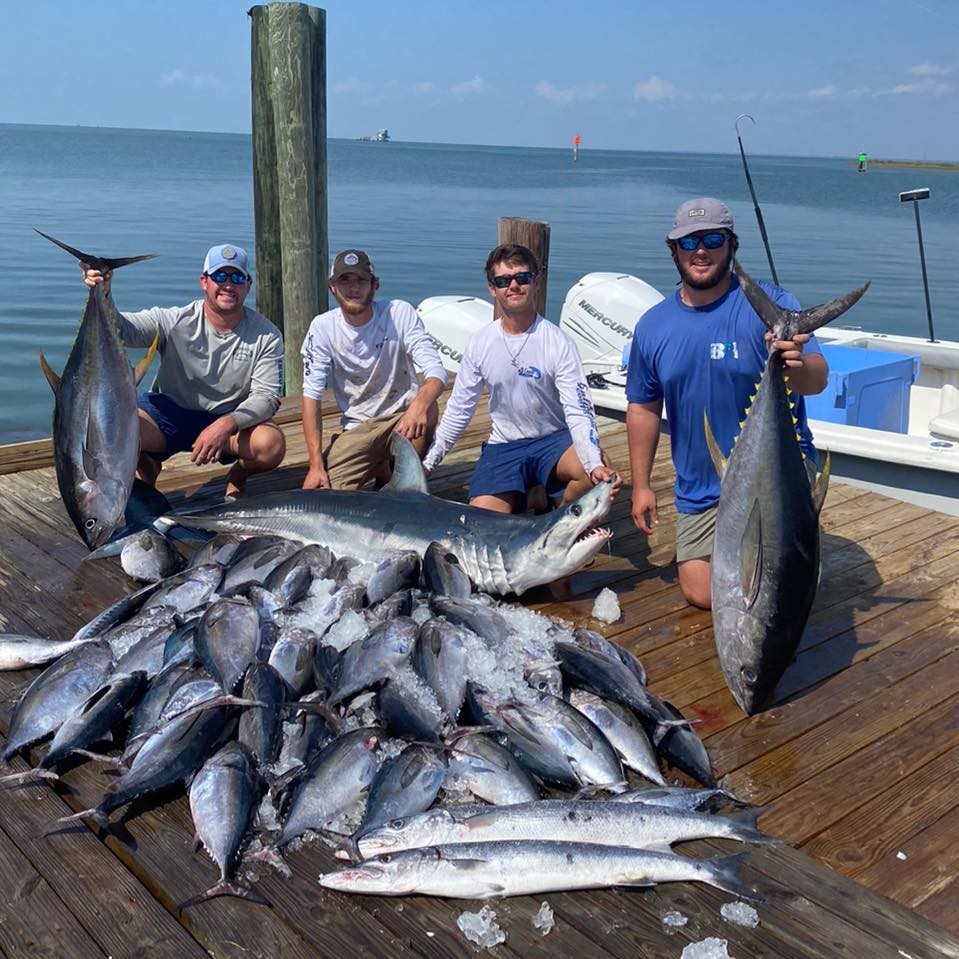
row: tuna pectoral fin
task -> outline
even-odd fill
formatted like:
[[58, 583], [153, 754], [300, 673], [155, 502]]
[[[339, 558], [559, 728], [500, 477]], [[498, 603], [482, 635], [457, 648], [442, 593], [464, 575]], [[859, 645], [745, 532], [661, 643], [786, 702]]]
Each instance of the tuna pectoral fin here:
[[727, 461], [719, 448], [711, 429], [706, 412], [704, 411], [704, 428], [707, 447], [715, 469], [721, 481], [724, 477], [727, 465]]
[[761, 577], [763, 555], [762, 540], [762, 522], [759, 501], [755, 500], [741, 541], [740, 561], [741, 585], [745, 609], [751, 608], [758, 595]]
[[812, 490], [812, 498], [815, 511], [818, 516], [821, 511], [827, 493], [829, 481], [831, 460], [829, 451], [827, 451], [823, 467], [817, 477]]
[[154, 339], [143, 358], [138, 362], [134, 368], [134, 379], [136, 384], [139, 384], [142, 378], [146, 373], [152, 361], [157, 349], [159, 333], [158, 331]]
[[39, 360], [42, 371], [55, 395], [59, 393], [61, 378], [52, 370], [42, 351], [39, 354]]

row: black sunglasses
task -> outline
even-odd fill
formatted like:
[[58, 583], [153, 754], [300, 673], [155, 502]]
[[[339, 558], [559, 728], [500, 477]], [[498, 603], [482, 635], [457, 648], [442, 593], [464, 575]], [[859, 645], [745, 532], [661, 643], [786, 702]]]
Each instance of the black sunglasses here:
[[509, 287], [510, 283], [514, 280], [521, 286], [529, 285], [537, 273], [531, 271], [523, 271], [510, 275], [496, 276], [492, 278], [492, 285], [498, 289], [505, 289]]
[[221, 269], [211, 273], [207, 273], [208, 278], [220, 285], [228, 280], [236, 285], [242, 285], [246, 283], [248, 279], [245, 273], [238, 271], [229, 271]]
[[727, 238], [727, 234], [719, 232], [705, 234], [701, 236], [689, 235], [681, 237], [676, 240], [677, 245], [683, 250], [687, 252], [695, 251], [701, 243], [706, 250], [716, 250], [721, 248], [725, 243]]

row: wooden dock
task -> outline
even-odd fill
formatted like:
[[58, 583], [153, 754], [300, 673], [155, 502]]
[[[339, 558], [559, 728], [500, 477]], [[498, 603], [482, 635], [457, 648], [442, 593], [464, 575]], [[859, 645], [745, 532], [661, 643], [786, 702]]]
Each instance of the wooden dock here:
[[[823, 574], [819, 595], [796, 661], [784, 677], [772, 707], [752, 718], [743, 717], [725, 687], [714, 651], [709, 615], [689, 608], [678, 590], [673, 559], [672, 471], [665, 441], [653, 475], [660, 499], [660, 526], [649, 541], [632, 527], [627, 486], [613, 508], [611, 553], [567, 581], [523, 597], [524, 605], [600, 630], [641, 656], [652, 688], [696, 721], [718, 774], [741, 796], [768, 807], [759, 824], [792, 845], [750, 848], [744, 876], [766, 895], [755, 930], [728, 923], [718, 912], [730, 895], [693, 884], [512, 899], [491, 904], [509, 938], [492, 956], [679, 957], [686, 944], [712, 936], [727, 939], [734, 957], [959, 957], [959, 789], [959, 520], [834, 483], [824, 510]], [[96, 803], [110, 776], [86, 761], [68, 770], [61, 785], [25, 785], [0, 792], [0, 953], [7, 956], [163, 956], [298, 957], [331, 956], [460, 957], [473, 951], [456, 926], [456, 917], [480, 903], [423, 898], [350, 897], [320, 889], [315, 878], [334, 863], [328, 847], [317, 841], [289, 855], [290, 879], [262, 866], [256, 888], [273, 907], [217, 898], [179, 914], [177, 905], [212, 884], [217, 872], [204, 854], [191, 851], [192, 827], [183, 791], [172, 790], [134, 805], [122, 820], [125, 836], [104, 835], [79, 824], [44, 837], [53, 820]], [[51, 466], [49, 442], [0, 448], [0, 629], [66, 638], [100, 609], [134, 587], [114, 560], [80, 563], [86, 552], [64, 514]], [[435, 494], [461, 500], [489, 420], [480, 416], [430, 483]], [[161, 488], [177, 500], [222, 495], [223, 468], [195, 469], [179, 456], [161, 476]], [[290, 448], [283, 468], [251, 482], [251, 492], [298, 487], [306, 470], [295, 403], [282, 413]], [[606, 585], [617, 592], [624, 616], [606, 629], [589, 618], [594, 596]], [[10, 708], [32, 673], [0, 673], [0, 730], [6, 731]], [[600, 428], [605, 449], [628, 478], [624, 427], [606, 419]], [[545, 939], [530, 923], [544, 899], [555, 911], [556, 926]], [[693, 855], [740, 852], [742, 847], [716, 842], [683, 846]], [[670, 934], [661, 921], [670, 909], [682, 912], [690, 922]], [[10, 769], [29, 768], [19, 757]]]

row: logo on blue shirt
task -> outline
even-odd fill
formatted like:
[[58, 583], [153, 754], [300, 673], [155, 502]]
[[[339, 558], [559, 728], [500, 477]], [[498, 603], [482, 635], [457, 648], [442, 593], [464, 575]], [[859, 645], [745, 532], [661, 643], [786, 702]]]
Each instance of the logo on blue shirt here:
[[534, 366], [528, 366], [526, 367], [522, 367], [518, 369], [518, 375], [536, 380], [542, 379], [542, 374], [540, 370]]
[[715, 342], [710, 344], [710, 360], [722, 360], [728, 358], [739, 359], [738, 346], [736, 341], [728, 342]]

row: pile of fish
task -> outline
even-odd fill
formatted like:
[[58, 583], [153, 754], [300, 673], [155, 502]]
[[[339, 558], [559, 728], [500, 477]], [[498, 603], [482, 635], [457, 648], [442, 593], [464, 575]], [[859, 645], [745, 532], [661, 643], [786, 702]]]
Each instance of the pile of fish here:
[[[184, 568], [124, 597], [63, 642], [20, 636], [0, 636], [0, 664], [9, 670], [53, 661], [20, 696], [10, 722], [3, 760], [53, 737], [35, 769], [5, 779], [55, 778], [62, 763], [110, 739], [124, 746], [112, 760], [120, 771], [95, 807], [73, 815], [108, 826], [111, 815], [138, 797], [185, 782], [197, 834], [219, 869], [219, 881], [189, 903], [222, 894], [259, 898], [244, 882], [243, 862], [281, 863], [282, 854], [316, 831], [358, 864], [320, 877], [323, 886], [383, 894], [420, 893], [472, 897], [696, 879], [745, 897], [751, 894], [737, 876], [741, 855], [699, 861], [670, 852], [671, 843], [705, 836], [765, 842], [755, 823], [758, 810], [718, 813], [736, 799], [717, 786], [705, 749], [689, 723], [648, 689], [644, 669], [634, 656], [596, 633], [476, 594], [455, 556], [439, 545], [391, 555], [375, 565], [333, 555], [326, 547], [273, 536], [219, 533], [196, 549]], [[663, 774], [663, 761], [699, 780], [704, 789], [669, 786]]]

